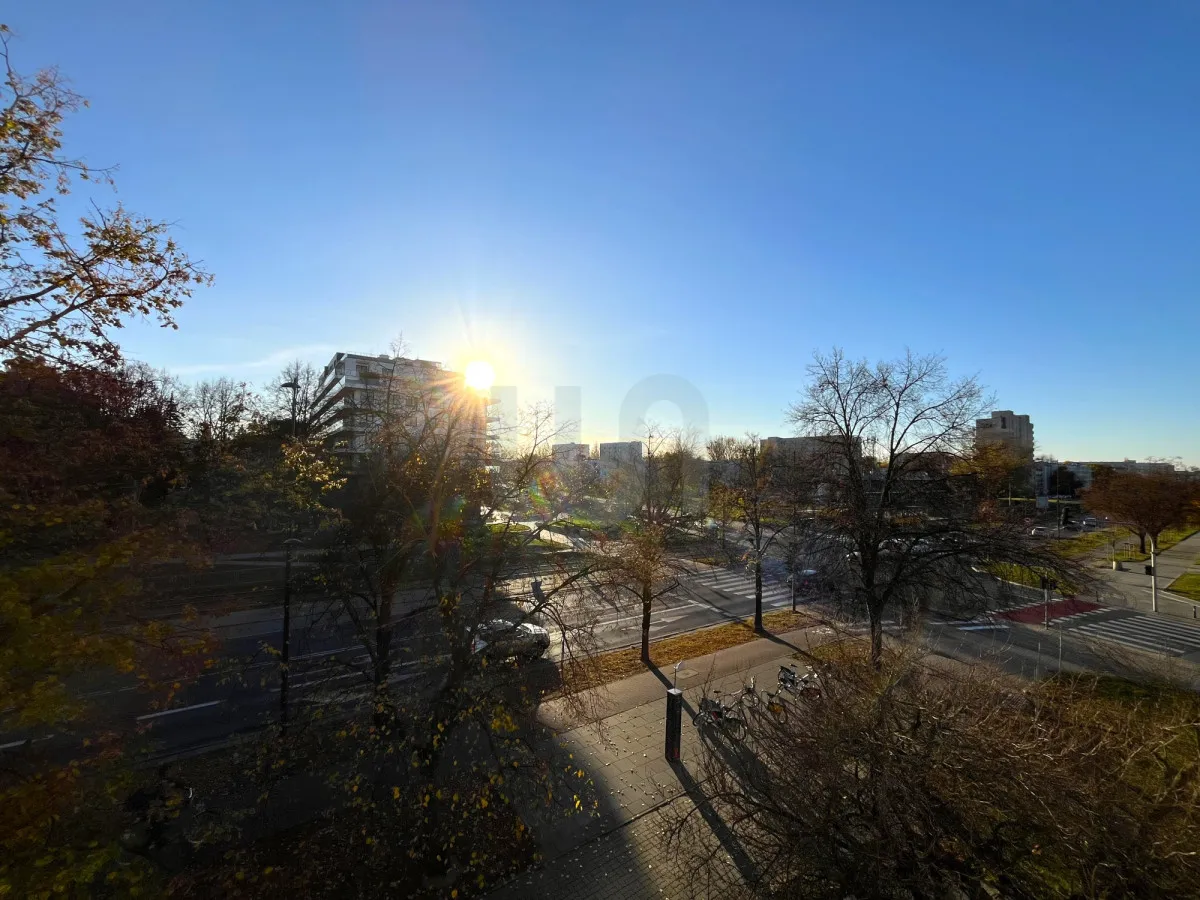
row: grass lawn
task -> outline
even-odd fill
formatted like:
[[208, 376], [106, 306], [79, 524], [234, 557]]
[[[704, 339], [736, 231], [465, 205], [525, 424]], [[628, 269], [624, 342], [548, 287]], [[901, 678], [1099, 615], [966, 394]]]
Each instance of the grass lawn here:
[[[1194, 526], [1181, 529], [1169, 529], [1160, 534], [1157, 546], [1157, 552], [1160, 553], [1171, 548], [1197, 531]], [[1120, 557], [1123, 561], [1144, 561], [1149, 560], [1149, 553], [1134, 552], [1134, 553]], [[1149, 540], [1146, 545], [1149, 546]]]
[[1170, 584], [1166, 590], [1180, 595], [1197, 602], [1200, 602], [1200, 573], [1185, 573]]
[[1122, 530], [1104, 530], [1082, 533], [1073, 537], [1056, 541], [1054, 548], [1055, 552], [1067, 558], [1075, 558], [1087, 555], [1101, 548], [1111, 548], [1112, 542], [1119, 542], [1127, 538], [1128, 532]]
[[[1005, 563], [993, 563], [986, 566], [985, 570], [994, 576], [1002, 580], [1034, 588], [1041, 588], [1041, 576], [1045, 574], [1054, 577], [1053, 573], [1046, 572], [1015, 564]], [[1059, 582], [1057, 590], [1065, 594], [1072, 594], [1076, 592], [1076, 588], [1072, 584]]]
[[529, 533], [531, 530], [529, 526], [521, 523], [513, 522], [507, 523], [496, 522], [488, 524], [487, 528], [493, 533], [520, 534]]
[[[741, 621], [706, 628], [653, 642], [650, 647], [652, 663], [663, 671], [682, 660], [687, 660], [753, 641], [762, 636], [754, 632], [752, 617]], [[640, 645], [601, 654], [590, 660], [569, 667], [566, 679], [572, 690], [580, 690], [595, 687], [645, 672], [647, 668], [640, 658]], [[806, 613], [783, 610], [764, 614], [764, 629], [769, 633], [779, 634], [794, 630], [817, 622]]]

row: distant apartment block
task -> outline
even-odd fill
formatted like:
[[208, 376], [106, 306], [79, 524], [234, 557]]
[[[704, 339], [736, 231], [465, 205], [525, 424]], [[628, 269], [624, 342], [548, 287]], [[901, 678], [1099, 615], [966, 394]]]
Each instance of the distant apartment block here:
[[[842, 454], [844, 438], [834, 435], [823, 436], [780, 437], [774, 436], [760, 440], [760, 451], [769, 452], [784, 462], [793, 461], [815, 460], [819, 457], [827, 457], [831, 464], [844, 458]], [[853, 437], [854, 456], [861, 459], [862, 453], [861, 437]]]
[[992, 445], [1002, 445], [1010, 450], [1019, 458], [1025, 460], [1032, 460], [1034, 449], [1034, 429], [1028, 415], [1017, 415], [1011, 410], [993, 411], [989, 418], [977, 419], [975, 425], [975, 442], [977, 447]]
[[553, 460], [556, 465], [564, 466], [573, 465], [582, 465], [587, 463], [590, 457], [590, 446], [585, 443], [560, 443], [553, 445], [552, 450]]
[[464, 435], [472, 445], [483, 448], [487, 441], [488, 401], [466, 388], [461, 374], [447, 370], [438, 362], [385, 355], [375, 356], [339, 351], [322, 370], [313, 403], [315, 427], [338, 453], [361, 454], [368, 449], [370, 437], [387, 418], [408, 417], [414, 421], [420, 417], [435, 420], [450, 408], [450, 404], [465, 404], [466, 415], [458, 420], [467, 422]]
[[618, 471], [640, 466], [643, 460], [643, 444], [639, 441], [627, 441], [625, 442], [611, 442], [599, 444], [599, 473], [602, 477], [606, 477]]
[[841, 438], [834, 436], [808, 436], [786, 437], [771, 436], [760, 440], [760, 450], [769, 451], [783, 455], [811, 456], [826, 452], [832, 447], [836, 447]]
[[1091, 487], [1096, 469], [1107, 468], [1117, 472], [1145, 475], [1174, 475], [1177, 471], [1174, 465], [1168, 462], [1148, 461], [1143, 462], [1130, 459], [1119, 461], [1069, 461], [1061, 462], [1052, 459], [1036, 461], [1033, 468], [1034, 487], [1038, 494], [1055, 494], [1054, 476], [1060, 466], [1073, 474], [1078, 486], [1083, 489]]

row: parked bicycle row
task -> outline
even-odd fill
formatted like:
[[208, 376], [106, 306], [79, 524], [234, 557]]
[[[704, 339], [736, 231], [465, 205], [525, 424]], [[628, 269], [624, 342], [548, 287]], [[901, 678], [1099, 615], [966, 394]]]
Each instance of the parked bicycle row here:
[[721, 691], [715, 690], [711, 694], [704, 688], [692, 724], [699, 729], [717, 728], [739, 742], [744, 740], [749, 728], [749, 718], [767, 713], [779, 722], [785, 722], [795, 706], [820, 698], [820, 680], [818, 674], [810, 668], [801, 675], [794, 665], [780, 665], [775, 689], [758, 691], [754, 677], [737, 692], [723, 696]]

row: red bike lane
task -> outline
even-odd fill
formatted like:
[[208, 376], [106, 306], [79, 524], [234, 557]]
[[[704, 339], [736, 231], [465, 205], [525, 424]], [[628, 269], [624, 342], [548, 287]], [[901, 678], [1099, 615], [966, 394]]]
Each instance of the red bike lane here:
[[1013, 621], [1028, 624], [1037, 624], [1045, 622], [1047, 618], [1051, 620], [1073, 616], [1103, 608], [1098, 604], [1092, 603], [1072, 597], [1051, 599], [1047, 615], [1047, 604], [1039, 602], [1017, 609], [1003, 611], [995, 615]]

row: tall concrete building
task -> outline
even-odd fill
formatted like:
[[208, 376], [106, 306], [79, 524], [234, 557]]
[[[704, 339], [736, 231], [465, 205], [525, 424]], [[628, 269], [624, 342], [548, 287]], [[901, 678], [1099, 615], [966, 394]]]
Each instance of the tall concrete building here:
[[444, 413], [452, 409], [467, 444], [484, 451], [487, 445], [488, 399], [467, 389], [460, 373], [447, 370], [438, 362], [385, 355], [377, 356], [340, 352], [335, 354], [322, 371], [313, 402], [315, 427], [338, 453], [361, 454], [368, 449], [370, 437], [387, 417], [396, 422], [405, 417], [433, 422], [450, 420]]
[[1005, 446], [1021, 459], [1032, 460], [1034, 449], [1034, 433], [1033, 426], [1028, 415], [1017, 415], [1011, 410], [993, 411], [989, 418], [977, 419], [975, 425], [975, 442], [977, 447], [999, 444]]

